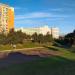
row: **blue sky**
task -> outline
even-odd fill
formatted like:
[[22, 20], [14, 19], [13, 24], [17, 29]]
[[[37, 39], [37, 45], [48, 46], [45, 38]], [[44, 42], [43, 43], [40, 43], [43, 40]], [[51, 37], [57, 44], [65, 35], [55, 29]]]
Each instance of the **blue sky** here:
[[21, 27], [27, 27], [25, 28], [32, 27], [39, 27], [44, 25], [48, 25], [50, 27], [58, 27], [60, 28], [60, 32], [66, 34], [64, 33], [72, 32], [75, 28], [75, 0], [0, 0], [1, 3], [4, 3], [9, 5], [15, 8], [15, 26], [16, 28]]

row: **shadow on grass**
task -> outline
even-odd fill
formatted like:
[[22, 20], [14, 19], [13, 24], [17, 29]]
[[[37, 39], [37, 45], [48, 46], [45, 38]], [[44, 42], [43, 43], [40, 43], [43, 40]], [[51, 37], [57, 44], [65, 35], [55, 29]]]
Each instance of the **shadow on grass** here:
[[[4, 67], [0, 69], [0, 75], [75, 75], [75, 61], [70, 60], [59, 56], [52, 56], [44, 58], [45, 57], [41, 57], [37, 55], [26, 55], [19, 52], [12, 52], [7, 55], [9, 56], [7, 56], [3, 59], [0, 60], [0, 65], [1, 63], [1, 62], [7, 65], [11, 63], [11, 65]], [[32, 61], [33, 60], [35, 61]], [[19, 63], [20, 62], [22, 63]]]
[[37, 55], [28, 55], [18, 52], [12, 52], [7, 55], [6, 53], [2, 54], [2, 57], [0, 59], [0, 68], [5, 67], [6, 67], [12, 64], [19, 63], [29, 62], [35, 60], [42, 58], [41, 57]]
[[63, 44], [62, 44], [58, 42], [54, 42], [53, 46], [59, 47], [62, 48], [66, 48], [67, 49], [71, 48], [71, 45]]

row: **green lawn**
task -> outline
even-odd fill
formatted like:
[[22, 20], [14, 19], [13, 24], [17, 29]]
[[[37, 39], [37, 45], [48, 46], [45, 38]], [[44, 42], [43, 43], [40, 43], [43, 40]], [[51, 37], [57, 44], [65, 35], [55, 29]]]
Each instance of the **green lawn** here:
[[75, 48], [66, 48], [53, 46], [49, 46], [45, 47], [48, 48], [50, 50], [56, 51], [61, 53], [62, 54], [58, 56], [60, 56], [70, 60], [75, 60], [75, 51], [74, 53], [75, 49]]
[[[16, 49], [19, 49], [28, 48], [41, 47], [42, 45], [37, 43], [27, 42], [29, 43], [21, 44], [16, 44]], [[12, 46], [8, 44], [9, 45], [0, 45], [0, 51], [7, 50], [12, 50], [13, 48], [13, 46]]]
[[21, 64], [13, 64], [7, 67], [0, 69], [0, 75], [75, 75], [75, 53], [74, 53], [70, 51], [72, 48], [70, 49], [63, 48], [52, 46], [51, 46], [46, 47], [50, 50], [57, 51], [61, 53], [61, 55], [57, 56], [52, 56], [44, 58], [38, 58], [40, 59], [35, 58], [38, 59], [33, 61], [23, 63]]
[[15, 64], [10, 66], [6, 68], [2, 68], [0, 71], [0, 75], [75, 75], [75, 61], [71, 61], [67, 59], [57, 56], [58, 57], [55, 57], [43, 58], [33, 62], [32, 60], [32, 62], [28, 62], [21, 64]]

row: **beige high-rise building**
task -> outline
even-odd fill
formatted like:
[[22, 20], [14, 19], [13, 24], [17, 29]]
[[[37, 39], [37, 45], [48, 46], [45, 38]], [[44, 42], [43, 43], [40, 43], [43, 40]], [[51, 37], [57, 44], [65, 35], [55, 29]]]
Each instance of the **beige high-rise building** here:
[[14, 8], [9, 6], [5, 4], [1, 4], [0, 2], [0, 33], [5, 33], [6, 34], [12, 29], [14, 29]]

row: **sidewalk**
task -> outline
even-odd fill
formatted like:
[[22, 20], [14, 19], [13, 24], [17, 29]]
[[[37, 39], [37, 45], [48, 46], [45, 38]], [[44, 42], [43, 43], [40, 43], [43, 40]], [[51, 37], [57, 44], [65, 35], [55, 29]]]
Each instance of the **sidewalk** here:
[[30, 50], [34, 49], [45, 48], [43, 47], [35, 47], [33, 48], [26, 48], [18, 49], [6, 50], [0, 51], [1, 52], [8, 52], [15, 51], [26, 50]]

